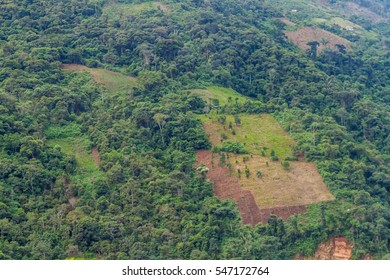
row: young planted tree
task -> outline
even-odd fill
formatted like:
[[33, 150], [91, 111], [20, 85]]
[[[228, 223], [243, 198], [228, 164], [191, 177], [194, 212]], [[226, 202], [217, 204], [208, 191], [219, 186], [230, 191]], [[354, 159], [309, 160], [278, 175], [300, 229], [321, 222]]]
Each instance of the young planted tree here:
[[168, 117], [167, 115], [160, 113], [156, 113], [153, 117], [153, 118], [158, 125], [160, 132], [161, 140], [164, 145], [164, 142], [163, 129], [166, 122], [166, 120]]
[[310, 46], [309, 53], [310, 57], [314, 59], [316, 59], [317, 55], [318, 46], [321, 44], [317, 41], [311, 41], [306, 44], [309, 46]]

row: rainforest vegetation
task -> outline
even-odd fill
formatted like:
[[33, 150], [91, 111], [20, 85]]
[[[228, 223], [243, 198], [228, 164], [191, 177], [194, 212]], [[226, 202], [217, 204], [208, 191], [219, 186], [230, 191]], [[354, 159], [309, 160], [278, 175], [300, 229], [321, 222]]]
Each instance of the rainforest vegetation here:
[[[344, 236], [354, 244], [353, 258], [358, 259], [368, 254], [377, 259], [390, 257], [390, 47], [389, 2], [384, 0], [351, 1], [378, 15], [378, 20], [338, 12], [338, 1], [325, 1], [332, 9], [318, 8], [313, 16], [308, 0], [291, 1], [291, 10], [297, 4], [297, 12], [292, 13], [267, 0], [168, 0], [159, 2], [120, 0], [2, 0], [0, 4], [0, 259], [58, 259], [75, 258], [98, 259], [291, 259], [298, 255], [311, 257], [318, 245], [332, 237]], [[273, 115], [297, 143], [294, 149], [308, 161], [314, 162], [335, 200], [311, 205], [305, 213], [284, 220], [272, 215], [267, 224], [243, 225], [233, 201], [219, 199], [213, 195], [212, 183], [194, 168], [196, 150], [212, 148], [198, 115], [205, 113], [205, 108], [231, 115], [268, 113]], [[287, 28], [279, 19], [286, 17], [298, 26], [315, 25], [310, 19], [314, 17], [343, 17], [358, 24], [364, 31], [352, 35], [344, 29], [322, 23], [319, 27], [351, 41], [351, 50], [341, 46], [337, 49], [326, 48], [320, 52], [313, 47], [327, 42], [312, 43], [306, 52], [288, 41], [283, 31]], [[190, 90], [205, 89], [210, 86], [229, 87], [248, 98], [208, 108], [208, 102]], [[100, 68], [102, 77], [116, 71], [111, 85], [99, 81], [87, 71], [70, 71], [62, 68], [70, 64], [84, 65], [90, 69]], [[123, 76], [134, 77], [126, 82]]]

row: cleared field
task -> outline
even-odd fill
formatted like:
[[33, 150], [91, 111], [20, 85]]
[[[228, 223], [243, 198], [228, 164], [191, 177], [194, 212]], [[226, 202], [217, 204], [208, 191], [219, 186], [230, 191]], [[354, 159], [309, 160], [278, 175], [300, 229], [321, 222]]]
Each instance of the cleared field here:
[[[224, 147], [224, 142], [238, 143], [247, 150], [248, 154], [238, 154], [222, 152], [202, 151], [197, 151], [197, 166], [203, 165], [208, 168], [207, 178], [213, 182], [214, 194], [222, 199], [231, 199], [235, 201], [241, 216], [243, 223], [255, 225], [260, 222], [266, 223], [270, 215], [274, 214], [285, 219], [292, 215], [306, 211], [306, 206], [317, 202], [333, 200], [334, 196], [330, 193], [321, 176], [313, 163], [308, 163], [303, 160], [297, 161], [290, 161], [285, 165], [284, 158], [292, 156], [292, 148], [296, 142], [284, 131], [274, 117], [268, 114], [254, 115], [238, 115], [240, 122], [236, 122], [234, 116], [228, 115], [209, 114], [199, 116], [209, 137], [211, 144], [215, 147]], [[270, 150], [274, 151], [279, 160], [272, 160]]]
[[362, 30], [364, 29], [360, 26], [352, 22], [339, 17], [334, 17], [328, 21], [329, 24], [334, 25], [334, 24], [339, 26], [343, 28], [346, 28], [348, 26], [355, 28], [353, 29], [358, 29]]
[[[246, 186], [244, 181], [233, 175], [227, 166], [221, 166], [218, 162], [217, 155], [209, 151], [202, 150], [197, 152], [197, 164], [206, 166], [209, 170], [207, 174], [208, 179], [213, 182], [213, 190], [215, 195], [222, 199], [231, 199], [235, 201], [243, 223], [248, 224], [255, 225], [259, 223], [266, 223], [270, 215], [276, 215], [284, 219], [296, 214], [302, 213], [306, 211], [306, 205], [299, 205], [291, 206], [287, 205], [278, 207], [271, 205], [268, 209], [266, 204], [261, 205], [261, 195], [257, 192], [253, 192]], [[272, 184], [266, 186], [264, 182], [261, 184], [268, 188], [269, 188], [274, 195], [277, 195], [277, 189], [275, 190]]]
[[[229, 161], [233, 167], [233, 172], [230, 174], [238, 178], [238, 169], [241, 169], [240, 183], [243, 189], [251, 191], [259, 208], [264, 209], [278, 207], [306, 205], [321, 201], [325, 201], [335, 199], [330, 193], [313, 163], [309, 163], [302, 161], [290, 162], [290, 168], [287, 170], [283, 168], [280, 161], [271, 161], [267, 158], [259, 156], [250, 157], [244, 164], [242, 156], [231, 154], [229, 157]], [[250, 173], [249, 177], [246, 176], [244, 171], [247, 167]], [[257, 171], [261, 171], [261, 178], [256, 175]]]
[[160, 2], [155, 1], [146, 2], [137, 4], [125, 3], [119, 3], [113, 2], [103, 8], [103, 14], [108, 16], [108, 18], [113, 19], [118, 19], [123, 16], [133, 16], [142, 13], [159, 9], [165, 13], [171, 12], [168, 6]]
[[75, 174], [68, 178], [64, 179], [65, 191], [69, 204], [72, 208], [76, 207], [78, 200], [79, 199], [72, 194], [72, 186], [76, 183], [81, 184], [89, 188], [97, 178], [101, 178], [102, 173], [99, 169], [99, 153], [96, 147], [90, 148], [91, 144], [87, 138], [82, 136], [76, 137], [56, 138], [47, 140], [47, 144], [54, 147], [59, 146], [62, 152], [69, 156], [74, 156], [76, 160], [77, 165]]
[[98, 171], [98, 165], [97, 163], [98, 155], [96, 154], [97, 150], [93, 154], [91, 149], [89, 140], [84, 137], [80, 136], [81, 137], [73, 137], [54, 139], [50, 139], [46, 142], [51, 146], [59, 146], [61, 149], [61, 151], [70, 156], [74, 156], [80, 171], [83, 173], [87, 173], [94, 172]]
[[75, 64], [63, 64], [61, 67], [62, 69], [70, 71], [85, 71], [91, 74], [93, 78], [96, 82], [104, 85], [111, 93], [120, 92], [125, 92], [130, 91], [137, 86], [137, 78], [127, 76], [120, 73], [103, 69], [97, 68], [90, 68], [83, 65]]
[[206, 89], [198, 89], [192, 90], [192, 92], [199, 95], [206, 101], [212, 103], [212, 99], [217, 99], [219, 101], [219, 105], [224, 105], [230, 103], [234, 104], [235, 102], [240, 103], [244, 103], [248, 98], [240, 94], [232, 89], [228, 88], [213, 86], [211, 86]]
[[320, 52], [327, 47], [332, 49], [337, 50], [336, 44], [344, 45], [348, 49], [346, 50], [351, 50], [351, 45], [349, 41], [341, 37], [327, 31], [323, 30], [319, 28], [309, 27], [306, 26], [294, 31], [284, 31], [289, 40], [303, 50], [306, 50], [310, 48], [307, 44], [308, 42], [315, 41], [321, 42], [323, 39], [327, 39], [328, 43], [325, 45], [321, 43], [318, 47], [318, 52]]
[[336, 25], [343, 29], [350, 28], [350, 27], [353, 28], [353, 32], [360, 34], [364, 32], [364, 28], [352, 22], [342, 18], [338, 17], [334, 17], [330, 19], [318, 18], [314, 18], [311, 20], [315, 23], [323, 23], [329, 26], [333, 26]]
[[[291, 150], [295, 143], [293, 139], [285, 132], [275, 118], [269, 114], [253, 115], [238, 115], [241, 123], [240, 125], [235, 124], [234, 117], [231, 115], [226, 115], [226, 119], [225, 124], [218, 122], [218, 118], [222, 115], [215, 115], [210, 114], [199, 116], [213, 146], [220, 146], [222, 143], [222, 134], [226, 139], [223, 141], [239, 142], [248, 150], [250, 154], [256, 155], [260, 155], [263, 147], [267, 148], [265, 152], [268, 157], [270, 154], [271, 150], [274, 150], [277, 156], [283, 159], [292, 156]], [[232, 129], [229, 129], [229, 123], [232, 123]], [[232, 134], [234, 130], [235, 135]]]

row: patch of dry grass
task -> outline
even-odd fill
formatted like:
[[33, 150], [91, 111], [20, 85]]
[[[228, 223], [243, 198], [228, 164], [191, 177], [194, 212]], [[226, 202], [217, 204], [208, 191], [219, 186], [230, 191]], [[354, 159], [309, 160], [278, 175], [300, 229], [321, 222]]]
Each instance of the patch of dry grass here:
[[[228, 162], [231, 164], [231, 176], [238, 177], [238, 169], [241, 169], [240, 184], [243, 189], [251, 191], [259, 208], [264, 209], [278, 207], [306, 205], [322, 201], [333, 200], [334, 198], [323, 181], [314, 164], [301, 161], [291, 162], [289, 170], [287, 170], [281, 165], [281, 161], [271, 161], [269, 158], [256, 155], [251, 156], [244, 162], [243, 157], [246, 155], [241, 155], [229, 154]], [[247, 167], [250, 174], [248, 178], [245, 173]], [[259, 171], [261, 172], [261, 177], [256, 174]]]

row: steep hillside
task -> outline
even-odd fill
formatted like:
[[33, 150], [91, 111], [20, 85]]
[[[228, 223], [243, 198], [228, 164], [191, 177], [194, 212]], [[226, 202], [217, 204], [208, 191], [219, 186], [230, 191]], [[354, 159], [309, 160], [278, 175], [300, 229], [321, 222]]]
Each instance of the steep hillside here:
[[[390, 248], [390, 176], [390, 84], [390, 29], [387, 2], [382, 0], [350, 1], [166, 0], [162, 1], [102, 0], [73, 1], [15, 0], [0, 3], [0, 259], [291, 259], [298, 254], [304, 257], [313, 256], [319, 245], [340, 236], [353, 241], [352, 258], [387, 258]], [[318, 37], [305, 38], [300, 47], [310, 49], [303, 51], [287, 38], [285, 33], [300, 30], [323, 30]], [[196, 159], [206, 166], [196, 166]]]

